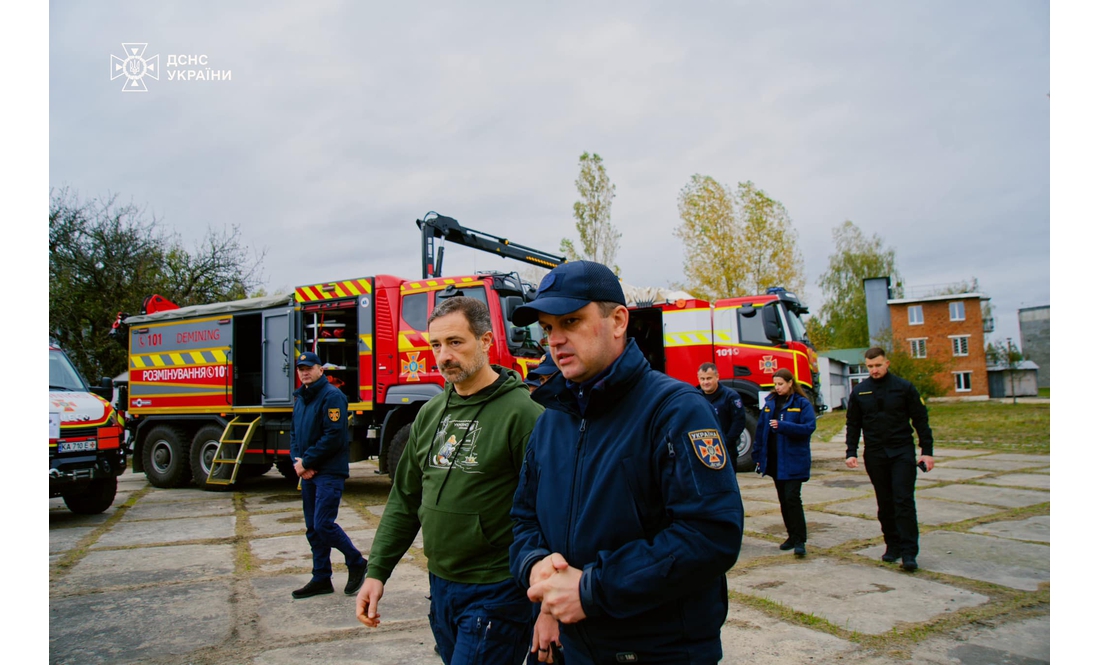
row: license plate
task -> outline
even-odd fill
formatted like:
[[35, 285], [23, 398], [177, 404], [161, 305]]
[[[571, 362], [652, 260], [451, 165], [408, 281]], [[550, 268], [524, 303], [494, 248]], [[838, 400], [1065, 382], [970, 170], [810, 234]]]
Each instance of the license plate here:
[[88, 441], [72, 441], [74, 442], [64, 441], [58, 443], [58, 452], [63, 453], [78, 452], [93, 451], [97, 450], [97, 443], [93, 440]]

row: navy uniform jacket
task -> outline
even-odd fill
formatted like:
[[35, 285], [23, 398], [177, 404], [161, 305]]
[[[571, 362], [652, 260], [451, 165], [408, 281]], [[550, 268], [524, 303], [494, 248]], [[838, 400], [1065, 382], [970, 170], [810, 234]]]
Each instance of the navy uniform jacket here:
[[776, 480], [808, 480], [810, 476], [811, 458], [810, 442], [812, 433], [816, 428], [816, 415], [814, 407], [807, 398], [792, 392], [780, 409], [776, 410], [776, 396], [774, 392], [766, 397], [764, 410], [758, 419], [752, 456], [762, 474], [768, 467], [768, 438], [772, 431], [770, 421], [779, 420], [776, 431]]
[[712, 406], [724, 434], [724, 439], [736, 453], [739, 439], [746, 426], [745, 410], [740, 395], [729, 387], [719, 384], [716, 390], [710, 394], [702, 393]]
[[633, 339], [605, 375], [583, 391], [584, 407], [560, 374], [532, 394], [545, 408], [531, 435], [512, 511], [515, 538], [510, 551], [511, 571], [524, 589], [528, 588], [531, 568], [552, 552], [560, 552], [572, 566], [583, 571], [580, 584], [581, 602], [587, 618], [576, 624], [561, 624], [561, 638], [570, 662], [715, 663], [721, 656], [720, 631], [727, 614], [726, 572], [734, 565], [740, 550], [743, 527], [743, 508], [732, 461], [711, 407], [697, 389], [651, 369]]
[[318, 473], [337, 475], [347, 478], [349, 474], [349, 437], [347, 423], [347, 399], [339, 389], [334, 386], [323, 376], [309, 387], [303, 385], [293, 393], [296, 398], [293, 408], [290, 451], [292, 459], [301, 457], [305, 469], [315, 469]]
[[916, 430], [923, 455], [933, 456], [933, 439], [926, 408], [916, 388], [908, 381], [888, 372], [883, 378], [878, 380], [868, 378], [859, 383], [852, 392], [849, 400], [846, 423], [847, 458], [855, 457], [861, 430], [864, 439], [865, 453], [883, 454], [889, 457], [897, 457], [904, 454], [913, 455], [913, 430]]

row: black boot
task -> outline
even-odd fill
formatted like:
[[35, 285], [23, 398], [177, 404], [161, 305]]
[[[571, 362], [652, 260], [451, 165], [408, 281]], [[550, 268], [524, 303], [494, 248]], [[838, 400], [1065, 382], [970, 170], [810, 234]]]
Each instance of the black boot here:
[[345, 595], [355, 595], [363, 585], [367, 568], [366, 561], [362, 566], [356, 567], [349, 567], [349, 573], [348, 580], [344, 589]]
[[302, 599], [314, 596], [335, 593], [330, 579], [325, 580], [312, 580], [303, 587], [292, 592], [293, 599]]

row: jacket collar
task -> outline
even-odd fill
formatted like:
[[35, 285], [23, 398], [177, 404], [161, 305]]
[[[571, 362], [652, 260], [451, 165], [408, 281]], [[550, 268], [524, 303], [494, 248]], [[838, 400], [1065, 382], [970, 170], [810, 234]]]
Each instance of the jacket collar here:
[[583, 410], [574, 391], [567, 386], [567, 381], [560, 373], [534, 392], [532, 397], [546, 408], [567, 412], [583, 417], [613, 405], [625, 396], [628, 391], [649, 368], [648, 363], [634, 340], [630, 338], [623, 352], [604, 373], [596, 377], [594, 381], [581, 385], [587, 394], [587, 402]]
[[317, 396], [328, 382], [327, 376], [322, 373], [322, 376], [310, 386], [304, 384], [294, 391], [294, 396], [304, 399], [307, 403]]

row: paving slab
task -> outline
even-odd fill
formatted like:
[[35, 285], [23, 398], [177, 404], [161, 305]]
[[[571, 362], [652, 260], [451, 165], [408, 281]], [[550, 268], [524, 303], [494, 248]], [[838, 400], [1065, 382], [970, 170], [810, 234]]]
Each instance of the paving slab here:
[[860, 490], [874, 490], [870, 480], [865, 473], [848, 472], [848, 473], [811, 478], [810, 483], [821, 485], [825, 487]]
[[976, 649], [989, 650], [1002, 654], [1002, 660], [993, 662], [1006, 662], [1015, 665], [1031, 665], [1031, 663], [1048, 663], [1050, 659], [1050, 615], [1007, 624], [969, 639], [967, 644], [958, 646], [951, 650], [950, 654], [964, 663], [981, 662], [974, 658]]
[[993, 477], [983, 478], [978, 481], [984, 484], [1003, 486], [1020, 487], [1035, 489], [1050, 490], [1050, 478], [1049, 473], [1045, 474], [1027, 473], [1021, 473], [1019, 474], [1009, 474]]
[[946, 466], [953, 468], [961, 468], [998, 471], [1012, 471], [1049, 465], [1048, 462], [1034, 462], [1003, 460], [999, 460], [982, 457], [983, 458], [966, 458], [942, 462]]
[[235, 512], [232, 497], [223, 495], [215, 499], [200, 501], [167, 502], [161, 501], [151, 501], [145, 496], [128, 509], [121, 521], [125, 522], [140, 520], [165, 519], [188, 517], [231, 515]]
[[[301, 513], [302, 507], [301, 491], [292, 490], [285, 492], [270, 494], [247, 495], [244, 500], [246, 510], [250, 512], [259, 511], [296, 510]], [[341, 502], [341, 511], [344, 507], [344, 502]]]
[[986, 523], [970, 529], [971, 532], [1018, 540], [1050, 543], [1050, 516], [1037, 516], [1023, 520]]
[[51, 599], [49, 624], [50, 658], [51, 663], [78, 663], [82, 664], [140, 662], [175, 655], [182, 655], [201, 648], [213, 646], [227, 639], [232, 628], [229, 585], [222, 582], [157, 586], [135, 591], [131, 590]]
[[[944, 501], [918, 496], [917, 501], [918, 524], [936, 525], [952, 523], [1001, 512], [1000, 508], [976, 504], [967, 504]], [[831, 504], [825, 508], [829, 511], [859, 516], [877, 520], [877, 500], [872, 497], [841, 503]]]
[[984, 459], [1004, 460], [1011, 461], [1034, 462], [1036, 466], [1047, 466], [1050, 462], [1050, 454], [1030, 454], [1008, 453], [998, 453], [1000, 454], [989, 455]]
[[[806, 511], [805, 515], [807, 523], [808, 547], [821, 549], [830, 548], [850, 541], [878, 537], [882, 534], [878, 521], [848, 516], [836, 515], [815, 511]], [[753, 518], [745, 524], [745, 530], [786, 538], [787, 533], [780, 514], [771, 514]]]
[[434, 651], [434, 637], [425, 619], [424, 627], [398, 633], [383, 633], [357, 638], [325, 643], [304, 645], [298, 647], [274, 649], [258, 656], [251, 661], [255, 665], [300, 665], [304, 663], [324, 663], [328, 665], [439, 665], [441, 659]]
[[102, 524], [109, 520], [116, 512], [116, 508], [113, 507], [102, 513], [94, 515], [80, 515], [72, 513], [62, 504], [61, 507], [56, 509], [51, 507], [49, 514], [49, 529], [88, 526], [97, 526]]
[[774, 491], [774, 483], [772, 479], [766, 476], [762, 477], [754, 473], [740, 473], [738, 476], [738, 484], [741, 491], [752, 490], [760, 488], [770, 488]]
[[778, 556], [790, 556], [792, 552], [779, 550], [777, 543], [770, 541], [749, 536], [742, 537], [742, 544], [735, 569], [742, 564], [753, 560]]
[[230, 516], [184, 518], [172, 520], [156, 520], [132, 522], [120, 522], [99, 538], [93, 547], [97, 549], [101, 548], [168, 543], [231, 537], [235, 535], [235, 516]]
[[811, 456], [811, 460], [842, 460], [846, 459], [846, 448], [842, 446], [819, 446], [816, 443], [812, 445]]
[[742, 501], [745, 514], [751, 516], [764, 514], [781, 510], [777, 501], [770, 501], [743, 499]]
[[81, 527], [50, 529], [49, 534], [49, 551], [51, 554], [64, 552], [70, 550], [82, 539], [90, 533], [94, 531], [96, 527], [88, 526], [90, 527]]
[[227, 494], [223, 492], [201, 490], [196, 487], [187, 487], [183, 488], [173, 488], [169, 489], [153, 488], [143, 497], [142, 501], [153, 502], [188, 502], [217, 501], [226, 498]]
[[[923, 569], [1030, 591], [1037, 590], [1040, 582], [1049, 582], [1050, 558], [1050, 547], [1043, 545], [1008, 541], [995, 537], [969, 533], [936, 531], [921, 535], [918, 562]], [[881, 547], [870, 547], [857, 553], [877, 560], [881, 555]]]
[[[861, 490], [827, 487], [811, 483], [803, 484], [801, 493], [803, 505], [857, 498], [874, 489]], [[774, 504], [778, 507], [777, 495], [774, 486], [742, 491], [742, 499], [769, 502]]]
[[970, 480], [989, 475], [990, 471], [958, 468], [947, 466], [943, 463], [937, 463], [930, 472], [918, 473], [918, 480], [926, 479], [937, 482]]
[[[304, 538], [306, 528], [304, 518], [300, 510], [275, 513], [255, 514], [249, 516], [249, 522], [253, 530], [254, 536], [266, 536], [293, 532], [302, 534]], [[347, 532], [364, 530], [372, 527], [350, 507], [340, 510], [337, 519], [337, 524]]]
[[856, 647], [846, 640], [808, 628], [784, 622], [757, 610], [741, 606], [731, 601], [726, 622], [722, 628], [721, 635], [724, 662], [742, 662], [757, 665], [787, 665], [791, 663], [802, 663], [841, 662], [856, 651]]
[[979, 605], [987, 601], [985, 596], [945, 584], [931, 581], [890, 569], [847, 564], [825, 557], [812, 557], [797, 563], [756, 568], [728, 579], [730, 587], [739, 592], [771, 600], [808, 614], [823, 617], [838, 627], [863, 633], [878, 634], [888, 631], [902, 623], [919, 623], [940, 615]]
[[938, 445], [934, 447], [934, 457], [938, 459], [941, 457], [948, 458], [955, 458], [981, 456], [988, 455], [991, 451], [987, 450], [964, 448], [943, 448]]
[[[259, 565], [259, 570], [263, 572], [276, 572], [299, 569], [312, 570], [312, 553], [304, 532], [299, 535], [294, 535], [263, 538], [253, 538], [250, 542], [251, 555]], [[364, 555], [368, 554], [376, 529], [367, 530], [346, 532], [351, 541]], [[334, 550], [332, 554], [332, 562], [335, 569], [344, 569], [344, 559], [341, 553]]]
[[[297, 637], [343, 631], [368, 633], [369, 629], [362, 625], [355, 617], [356, 596], [344, 596], [342, 589], [346, 581], [346, 574], [337, 571], [332, 578], [336, 593], [299, 600], [292, 599], [291, 592], [309, 582], [309, 573], [256, 578], [250, 580], [260, 601], [259, 618], [262, 629], [275, 637]], [[427, 598], [429, 594], [428, 573], [414, 565], [400, 563], [387, 583], [380, 608], [384, 623], [413, 620], [426, 620], [429, 606]]]
[[59, 584], [61, 591], [93, 589], [115, 586], [147, 584], [156, 582], [169, 583], [207, 577], [233, 574], [234, 568], [234, 546], [229, 544], [216, 545], [185, 545], [106, 551], [92, 551], [77, 563]]
[[934, 498], [957, 502], [976, 503], [1012, 508], [1019, 508], [1051, 501], [1049, 493], [1030, 490], [961, 484], [925, 489], [917, 489], [916, 494], [918, 501], [918, 512], [921, 499]]

